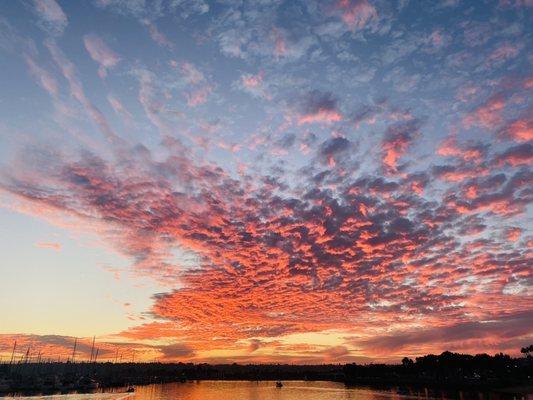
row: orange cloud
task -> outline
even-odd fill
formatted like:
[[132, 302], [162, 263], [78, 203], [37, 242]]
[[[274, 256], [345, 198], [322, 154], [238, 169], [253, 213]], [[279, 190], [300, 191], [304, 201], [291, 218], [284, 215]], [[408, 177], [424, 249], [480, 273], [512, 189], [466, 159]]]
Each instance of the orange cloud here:
[[341, 121], [342, 115], [338, 112], [334, 110], [322, 109], [318, 109], [314, 114], [308, 114], [300, 115], [297, 120], [298, 125], [313, 123], [331, 123]]

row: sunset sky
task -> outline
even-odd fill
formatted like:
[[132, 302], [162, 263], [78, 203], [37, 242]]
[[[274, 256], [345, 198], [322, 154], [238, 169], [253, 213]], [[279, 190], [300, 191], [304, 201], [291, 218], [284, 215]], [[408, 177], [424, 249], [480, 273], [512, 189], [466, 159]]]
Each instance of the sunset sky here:
[[29, 356], [67, 360], [78, 337], [77, 360], [88, 360], [94, 335], [101, 360], [324, 363], [398, 361], [403, 357], [450, 351], [517, 354], [533, 341], [532, 255], [533, 141], [532, 0], [471, 1], [271, 0], [243, 1], [221, 0], [22, 0], [0, 2], [0, 358], [9, 360], [16, 339], [16, 357]]

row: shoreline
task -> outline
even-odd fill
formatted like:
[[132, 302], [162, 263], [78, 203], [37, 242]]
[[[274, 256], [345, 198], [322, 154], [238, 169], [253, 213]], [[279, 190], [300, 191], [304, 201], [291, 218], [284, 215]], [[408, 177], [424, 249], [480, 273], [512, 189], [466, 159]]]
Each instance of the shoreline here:
[[123, 387], [177, 382], [204, 381], [318, 381], [340, 382], [347, 387], [370, 387], [379, 389], [408, 388], [439, 390], [486, 391], [521, 394], [533, 394], [533, 357], [513, 358], [503, 354], [473, 356], [444, 352], [439, 355], [429, 355], [412, 360], [405, 358], [401, 364], [392, 365], [380, 364], [331, 364], [309, 365], [279, 364], [204, 364], [184, 363], [100, 363], [90, 362], [68, 363], [32, 363], [0, 364], [0, 394], [17, 393], [88, 393], [98, 389], [103, 390]]
[[[407, 395], [406, 391], [424, 391], [435, 394], [427, 398], [434, 398], [443, 393], [460, 393], [468, 395], [481, 394], [500, 394], [506, 396], [521, 396], [516, 400], [533, 398], [533, 385], [524, 384], [505, 387], [492, 387], [482, 384], [471, 386], [446, 386], [442, 384], [431, 384], [427, 382], [375, 382], [363, 381], [356, 383], [348, 383], [343, 381], [327, 379], [286, 379], [282, 382], [328, 382], [344, 384], [347, 389], [367, 389], [373, 391], [383, 391], [403, 395]], [[127, 386], [142, 387], [153, 385], [182, 384], [191, 384], [201, 382], [254, 382], [273, 383], [277, 381], [273, 379], [200, 379], [181, 381], [176, 379], [170, 381], [134, 384], [130, 385], [102, 386], [90, 391], [82, 390], [70, 390], [66, 391], [56, 390], [49, 391], [43, 390], [20, 390], [9, 392], [0, 392], [0, 398], [19, 398], [23, 397], [34, 398], [51, 398], [75, 395], [81, 396], [85, 399], [100, 398], [106, 395], [118, 395], [112, 400], [119, 400], [136, 394], [126, 392]], [[122, 389], [125, 391], [115, 391]]]

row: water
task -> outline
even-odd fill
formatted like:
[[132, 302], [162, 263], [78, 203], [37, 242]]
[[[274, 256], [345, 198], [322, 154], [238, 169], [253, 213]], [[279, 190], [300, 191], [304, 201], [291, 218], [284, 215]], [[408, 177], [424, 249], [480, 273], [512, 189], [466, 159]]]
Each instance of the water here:
[[137, 388], [134, 400], [221, 400], [225, 399], [232, 400], [376, 400], [397, 398], [397, 395], [393, 396], [389, 393], [380, 392], [361, 389], [348, 389], [342, 383], [328, 382], [318, 382], [296, 381], [285, 382], [283, 388], [276, 388], [274, 381], [262, 381], [258, 382], [248, 381], [201, 381], [181, 384], [151, 385]]
[[376, 390], [364, 388], [347, 388], [343, 383], [315, 381], [285, 381], [283, 388], [276, 388], [274, 381], [193, 381], [185, 383], [154, 384], [143, 386], [136, 386], [136, 393], [128, 394], [124, 393], [125, 388], [113, 389], [104, 389], [102, 393], [23, 397], [16, 396], [18, 400], [28, 399], [35, 400], [401, 400], [418, 399], [422, 400], [431, 399], [489, 400], [522, 399], [533, 400], [533, 396], [474, 392], [468, 393], [455, 392], [451, 393], [433, 392], [425, 390], [404, 390], [401, 395], [395, 390]]

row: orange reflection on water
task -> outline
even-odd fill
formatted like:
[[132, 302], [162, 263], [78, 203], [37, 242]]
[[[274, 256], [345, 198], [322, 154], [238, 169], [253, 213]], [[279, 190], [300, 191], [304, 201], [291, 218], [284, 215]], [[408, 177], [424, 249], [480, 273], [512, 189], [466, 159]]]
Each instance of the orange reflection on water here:
[[198, 381], [194, 382], [142, 386], [138, 386], [132, 400], [172, 400], [176, 399], [191, 400], [219, 400], [223, 399], [242, 400], [301, 400], [305, 397], [305, 400], [374, 400], [399, 399], [403, 397], [395, 393], [375, 391], [366, 389], [346, 388], [344, 384], [333, 382], [305, 381], [287, 381], [282, 388], [276, 388], [275, 381]]

